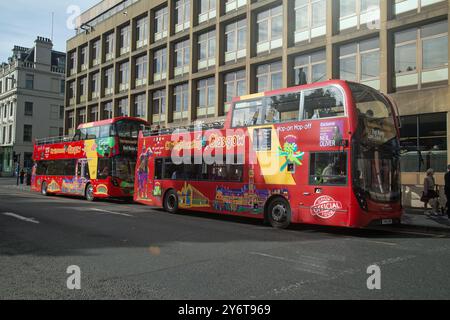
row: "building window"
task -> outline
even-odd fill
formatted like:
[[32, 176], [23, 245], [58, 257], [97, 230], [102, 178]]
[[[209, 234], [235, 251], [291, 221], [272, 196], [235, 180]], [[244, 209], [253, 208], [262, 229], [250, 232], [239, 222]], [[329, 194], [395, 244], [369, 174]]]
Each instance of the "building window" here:
[[136, 87], [142, 86], [147, 84], [147, 55], [139, 57], [136, 60], [135, 73], [136, 77], [135, 84]]
[[158, 41], [168, 36], [168, 10], [167, 6], [155, 11], [155, 28], [154, 41]]
[[216, 17], [216, 1], [214, 0], [197, 0], [199, 5], [199, 11], [198, 22], [201, 23], [207, 21]]
[[190, 47], [189, 40], [186, 40], [175, 44], [175, 56], [174, 67], [175, 65], [174, 74], [176, 76], [182, 75], [188, 73], [189, 73], [190, 69], [189, 67], [190, 61]]
[[81, 124], [85, 123], [87, 122], [86, 113], [86, 109], [84, 108], [79, 110], [78, 111], [78, 125]]
[[239, 21], [229, 24], [225, 27], [225, 62], [236, 61], [241, 58], [245, 58], [247, 53], [246, 51], [247, 33], [247, 24], [246, 20], [239, 20]]
[[[13, 143], [13, 125], [9, 125], [8, 130], [9, 134], [8, 132], [8, 142], [9, 144]], [[30, 141], [31, 143], [31, 139], [30, 137]], [[31, 134], [30, 135], [31, 137]]]
[[362, 25], [366, 25], [370, 27], [375, 21], [379, 21], [380, 17], [380, 0], [340, 0], [340, 24], [339, 26], [341, 31], [347, 29], [355, 27], [359, 29]]
[[50, 120], [59, 120], [60, 118], [60, 106], [55, 105], [51, 105], [50, 108]]
[[239, 97], [245, 95], [247, 91], [246, 80], [246, 75], [245, 70], [239, 70], [239, 71], [228, 73], [224, 77], [224, 98], [225, 102], [224, 109], [225, 115], [229, 111], [231, 103], [234, 97]]
[[25, 86], [26, 84], [26, 89], [28, 89], [33, 90], [34, 88], [34, 75], [30, 74], [26, 74], [26, 81]]
[[68, 92], [69, 104], [75, 104], [75, 81], [70, 81], [68, 85]]
[[157, 49], [154, 53], [154, 68], [153, 81], [155, 82], [163, 80], [167, 78], [167, 51], [166, 47], [158, 50]]
[[175, 32], [180, 32], [190, 27], [190, 0], [176, 0], [175, 3]]
[[140, 94], [142, 95], [136, 95], [135, 98], [134, 105], [133, 116], [143, 118], [145, 118], [146, 113], [145, 108], [146, 110], [146, 95], [144, 94]]
[[174, 95], [173, 116], [173, 120], [174, 122], [186, 120], [188, 119], [189, 101], [189, 95], [188, 84], [183, 84], [174, 87]]
[[101, 46], [100, 40], [97, 40], [93, 42], [92, 47], [92, 65], [95, 66], [100, 64], [101, 62], [100, 48]]
[[238, 9], [243, 6], [247, 5], [247, 0], [226, 0], [225, 3], [225, 12], [227, 13]]
[[447, 172], [447, 113], [433, 113], [431, 114], [426, 114], [407, 116], [401, 117], [402, 128], [400, 128], [401, 160], [401, 172], [425, 172], [428, 168], [433, 168], [435, 172]]
[[129, 63], [128, 61], [123, 63], [119, 65], [119, 91], [125, 91], [129, 89]]
[[80, 79], [79, 87], [80, 91], [80, 101], [81, 103], [86, 101], [87, 87], [87, 77], [84, 77]]
[[114, 40], [115, 34], [113, 33], [109, 33], [105, 38], [105, 60], [108, 61], [112, 60], [114, 57]]
[[154, 92], [153, 91], [152, 118], [152, 123], [154, 124], [158, 124], [160, 125], [165, 123], [166, 119], [166, 94], [165, 90], [158, 90]]
[[441, 2], [443, 2], [446, 0], [395, 0], [394, 7], [394, 11], [396, 15], [400, 14], [414, 10], [418, 12], [420, 12], [422, 8], [426, 7], [433, 4]]
[[32, 125], [24, 125], [23, 137], [23, 141], [26, 142], [32, 142]]
[[67, 124], [66, 122], [68, 134], [73, 134], [74, 132], [75, 126], [75, 122], [74, 111], [71, 111], [67, 112]]
[[348, 44], [340, 47], [340, 57], [339, 61], [340, 69], [340, 79], [362, 83], [370, 86], [378, 90], [380, 89], [380, 82], [379, 78], [380, 66], [379, 38], [375, 38], [355, 43]]
[[136, 48], [140, 48], [148, 44], [148, 17], [145, 17], [138, 20], [137, 19], [136, 26]]
[[113, 116], [113, 111], [112, 102], [107, 102], [103, 104], [102, 113], [102, 118], [103, 120], [107, 119], [111, 119]]
[[324, 81], [326, 80], [326, 51], [320, 51], [309, 54], [299, 56], [295, 57], [294, 62], [294, 85], [303, 85], [309, 83]]
[[395, 33], [395, 76], [394, 87], [397, 89], [415, 89], [440, 84], [448, 84], [448, 22], [447, 20]]
[[198, 64], [198, 69], [206, 69], [210, 67], [215, 66], [216, 61], [215, 57], [216, 51], [216, 34], [215, 30], [199, 35], [198, 40], [199, 59]]
[[13, 117], [14, 113], [14, 103], [11, 102], [10, 105], [10, 110], [9, 108], [10, 112], [9, 116], [12, 117]]
[[76, 72], [77, 59], [76, 58], [76, 52], [72, 52], [70, 53], [69, 54], [69, 73], [70, 75], [74, 75]]
[[118, 101], [118, 115], [122, 117], [126, 117], [129, 115], [128, 110], [128, 98], [123, 98]]
[[113, 68], [108, 68], [110, 69], [106, 69], [104, 75], [105, 94], [105, 95], [109, 95], [113, 94], [114, 90], [113, 72]]
[[326, 0], [295, 0], [295, 42], [309, 41], [313, 38], [320, 36], [326, 35]]
[[276, 7], [262, 12], [257, 15], [257, 33], [258, 37], [257, 46], [257, 53], [269, 51], [269, 52], [274, 49], [282, 47], [283, 21], [283, 9], [281, 5]]
[[92, 98], [94, 99], [99, 97], [100, 89], [99, 85], [100, 83], [100, 73], [98, 72], [94, 74], [93, 73], [91, 80], [91, 84]]
[[31, 102], [25, 102], [25, 110], [24, 115], [27, 116], [33, 116], [33, 103]]
[[65, 92], [65, 80], [60, 80], [60, 94], [64, 94]]
[[257, 67], [256, 71], [257, 85], [257, 92], [263, 92], [282, 88], [282, 62], [278, 61], [273, 63], [261, 65]]
[[129, 25], [122, 27], [120, 30], [120, 55], [122, 55], [128, 53], [130, 50], [130, 45], [131, 41], [130, 34], [130, 26]]
[[197, 118], [206, 118], [215, 116], [216, 106], [215, 82], [215, 78], [209, 78], [207, 79], [199, 80], [197, 86]]
[[81, 48], [80, 53], [80, 58], [81, 68], [80, 66], [81, 71], [84, 71], [88, 69], [88, 46], [85, 46]]
[[89, 109], [89, 117], [88, 121], [90, 122], [94, 122], [99, 120], [99, 113], [98, 106], [94, 105], [96, 106], [91, 106]]

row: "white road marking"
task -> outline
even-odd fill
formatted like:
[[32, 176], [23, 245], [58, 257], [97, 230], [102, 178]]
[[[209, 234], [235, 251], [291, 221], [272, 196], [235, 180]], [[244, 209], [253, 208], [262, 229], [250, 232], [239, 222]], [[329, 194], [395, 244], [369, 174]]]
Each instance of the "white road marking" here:
[[90, 208], [90, 210], [99, 212], [108, 214], [124, 216], [129, 217], [135, 217], [132, 215], [127, 214], [123, 213], [120, 213], [107, 210], [105, 210], [97, 208]]
[[28, 218], [9, 212], [4, 212], [1, 214], [7, 216], [12, 217], [18, 219], [22, 221], [28, 222], [36, 224], [39, 224], [39, 221], [38, 221], [33, 218]]

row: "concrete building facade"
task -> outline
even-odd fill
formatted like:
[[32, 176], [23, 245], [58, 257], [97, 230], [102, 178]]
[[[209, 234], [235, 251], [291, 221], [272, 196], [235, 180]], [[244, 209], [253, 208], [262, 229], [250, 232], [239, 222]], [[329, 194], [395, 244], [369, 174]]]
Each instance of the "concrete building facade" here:
[[68, 59], [65, 110], [65, 131], [70, 134], [79, 123], [123, 115], [143, 117], [154, 125], [173, 126], [189, 123], [196, 120], [213, 121], [226, 115], [231, 97], [333, 78], [339, 78], [364, 83], [390, 95], [397, 102], [402, 122], [402, 181], [405, 186], [406, 201], [413, 202], [413, 192], [422, 181], [425, 170], [432, 166], [437, 172], [437, 182], [441, 184], [447, 162], [450, 139], [448, 127], [450, 118], [448, 19], [450, 8], [450, 0], [160, 0], [150, 1], [128, 0], [106, 0], [79, 16], [77, 35], [67, 42]]
[[32, 163], [33, 142], [35, 138], [41, 138], [49, 136], [57, 136], [63, 134], [65, 76], [65, 53], [53, 51], [53, 45], [50, 39], [39, 37], [35, 40], [34, 46], [30, 48], [15, 46], [12, 51], [12, 55], [7, 63], [0, 64], [0, 175], [7, 176], [12, 176], [19, 161], [21, 167], [30, 168]]

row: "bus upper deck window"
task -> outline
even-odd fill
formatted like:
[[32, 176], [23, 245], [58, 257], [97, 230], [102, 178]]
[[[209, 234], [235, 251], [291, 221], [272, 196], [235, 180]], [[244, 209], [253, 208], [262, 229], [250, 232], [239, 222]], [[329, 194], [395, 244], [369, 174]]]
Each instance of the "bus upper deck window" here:
[[325, 88], [320, 88], [312, 90], [305, 91], [304, 98], [304, 119], [316, 119], [333, 117], [344, 116], [345, 114], [344, 103], [344, 99], [343, 95], [339, 89], [335, 87], [327, 87]]
[[294, 121], [299, 121], [300, 97], [300, 93], [291, 93], [289, 94], [279, 95], [270, 97], [266, 99], [266, 106], [265, 119], [264, 123], [276, 123]]

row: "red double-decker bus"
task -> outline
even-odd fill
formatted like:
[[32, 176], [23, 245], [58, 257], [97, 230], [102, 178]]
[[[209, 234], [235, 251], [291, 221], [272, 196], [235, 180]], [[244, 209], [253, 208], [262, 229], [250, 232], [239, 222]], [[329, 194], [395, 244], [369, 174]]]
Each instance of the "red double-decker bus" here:
[[337, 80], [318, 83], [251, 95], [234, 99], [231, 109], [224, 123], [189, 127], [171, 132], [141, 132], [139, 137], [134, 199], [150, 206], [163, 207], [166, 211], [174, 213], [181, 209], [258, 218], [270, 223], [273, 227], [285, 228], [292, 223], [298, 223], [359, 228], [374, 224], [398, 224], [402, 215], [399, 157], [399, 135], [398, 124], [393, 105], [387, 97], [372, 88], [360, 84]]
[[87, 200], [92, 201], [98, 198], [132, 198], [134, 190], [134, 176], [137, 153], [137, 144], [138, 134], [142, 127], [149, 124], [140, 118], [123, 117], [83, 124], [78, 127], [74, 136], [39, 139], [35, 141], [33, 157], [35, 162], [32, 173], [32, 190], [40, 192], [44, 195], [58, 194], [84, 196]]

